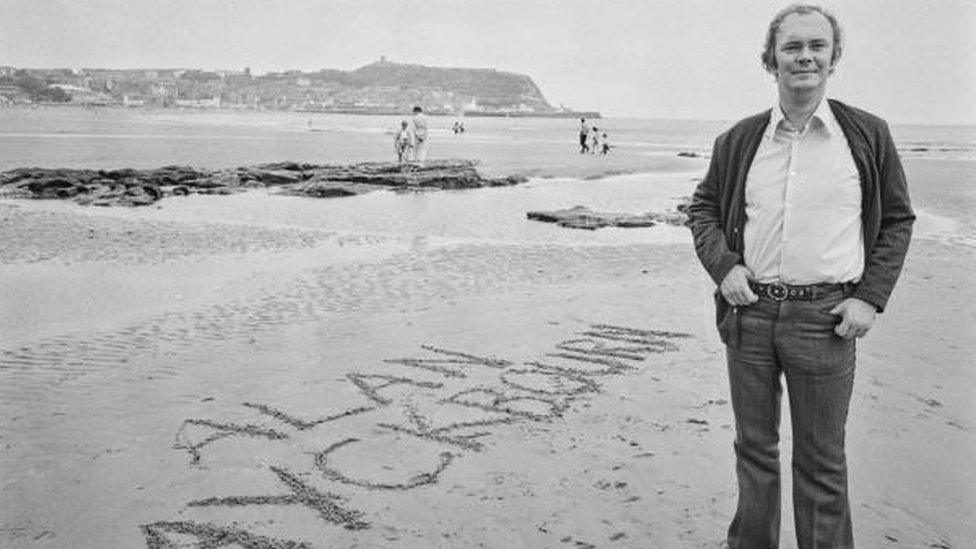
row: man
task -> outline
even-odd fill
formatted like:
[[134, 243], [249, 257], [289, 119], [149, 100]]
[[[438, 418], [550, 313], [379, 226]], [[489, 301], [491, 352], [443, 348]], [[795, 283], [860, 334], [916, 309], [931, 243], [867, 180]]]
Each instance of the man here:
[[421, 107], [415, 106], [413, 109], [413, 116], [411, 126], [411, 131], [413, 138], [413, 161], [422, 166], [426, 159], [428, 146], [428, 123]]
[[779, 434], [781, 375], [785, 376], [789, 396], [793, 442], [793, 498], [798, 548], [853, 548], [844, 437], [855, 363], [855, 340], [869, 332], [877, 313], [883, 311], [901, 269], [908, 247], [914, 218], [903, 170], [885, 121], [825, 96], [827, 82], [842, 54], [842, 33], [835, 18], [820, 7], [794, 4], [778, 14], [770, 23], [762, 61], [777, 83], [778, 101], [772, 109], [743, 120], [716, 139], [707, 175], [696, 189], [688, 214], [698, 256], [716, 285], [716, 312], [720, 337], [726, 345], [732, 405], [736, 425], [734, 445], [739, 492], [737, 509], [728, 530], [727, 543], [732, 549], [762, 549], [778, 547], [780, 523]]

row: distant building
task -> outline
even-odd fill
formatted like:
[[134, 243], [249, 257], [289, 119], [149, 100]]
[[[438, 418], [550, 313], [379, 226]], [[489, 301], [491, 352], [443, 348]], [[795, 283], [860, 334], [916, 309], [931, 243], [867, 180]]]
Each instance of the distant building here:
[[146, 105], [147, 100], [143, 98], [134, 97], [127, 95], [123, 95], [123, 106], [128, 107], [141, 107]]
[[208, 99], [192, 100], [176, 100], [176, 107], [193, 108], [219, 108], [221, 105], [221, 100], [219, 96], [216, 96]]
[[151, 88], [151, 93], [153, 97], [163, 98], [168, 97], [175, 97], [177, 94], [177, 87], [175, 82], [169, 82], [164, 81], [160, 82], [156, 82]]

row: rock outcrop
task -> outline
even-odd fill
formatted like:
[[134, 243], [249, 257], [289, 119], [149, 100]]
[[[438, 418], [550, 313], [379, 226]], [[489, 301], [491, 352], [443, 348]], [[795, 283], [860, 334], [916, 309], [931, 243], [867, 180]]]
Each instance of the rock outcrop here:
[[528, 219], [556, 223], [561, 226], [569, 228], [593, 230], [605, 227], [616, 227], [631, 228], [650, 227], [661, 223], [670, 225], [681, 226], [685, 225], [687, 221], [687, 216], [683, 211], [663, 212], [650, 212], [639, 214], [633, 214], [606, 212], [596, 212], [584, 206], [578, 205], [568, 209], [549, 211], [531, 211], [527, 213]]
[[503, 178], [483, 178], [476, 169], [476, 162], [468, 160], [438, 160], [419, 165], [373, 162], [346, 165], [324, 165], [284, 162], [212, 171], [183, 166], [169, 166], [153, 170], [122, 169], [118, 170], [101, 170], [22, 168], [0, 173], [0, 196], [46, 199], [71, 199], [81, 204], [104, 206], [132, 206], [149, 205], [164, 197], [194, 194], [228, 194], [250, 188], [275, 187], [288, 194], [325, 198], [355, 195], [379, 189], [460, 189], [518, 184], [528, 180], [523, 176], [511, 176]]

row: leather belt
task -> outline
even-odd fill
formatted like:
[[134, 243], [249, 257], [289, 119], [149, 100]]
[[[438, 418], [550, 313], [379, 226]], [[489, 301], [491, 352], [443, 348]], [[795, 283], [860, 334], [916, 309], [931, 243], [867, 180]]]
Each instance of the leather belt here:
[[829, 293], [840, 290], [846, 291], [854, 286], [849, 283], [830, 283], [807, 285], [790, 285], [777, 282], [767, 283], [750, 282], [749, 284], [753, 291], [760, 297], [766, 297], [775, 301], [795, 300], [802, 301], [810, 301], [815, 300]]

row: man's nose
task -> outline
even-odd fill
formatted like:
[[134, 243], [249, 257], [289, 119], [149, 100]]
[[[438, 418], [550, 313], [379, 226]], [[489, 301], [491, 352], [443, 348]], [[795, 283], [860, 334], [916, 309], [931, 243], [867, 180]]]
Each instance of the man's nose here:
[[812, 55], [812, 51], [808, 47], [804, 47], [800, 49], [797, 59], [797, 62], [801, 64], [806, 64], [812, 62], [813, 58]]

